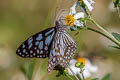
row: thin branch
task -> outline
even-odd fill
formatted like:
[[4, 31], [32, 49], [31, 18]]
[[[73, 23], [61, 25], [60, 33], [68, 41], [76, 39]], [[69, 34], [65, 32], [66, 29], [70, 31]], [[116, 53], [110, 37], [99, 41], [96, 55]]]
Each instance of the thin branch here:
[[66, 75], [69, 79], [73, 80], [67, 73]]
[[83, 80], [85, 80], [85, 78], [83, 72], [84, 71], [83, 67], [80, 67], [80, 72], [82, 76]]
[[100, 34], [107, 38], [113, 42], [117, 44], [116, 41], [115, 41], [105, 34], [99, 31], [89, 27], [87, 27], [87, 31], [88, 30], [99, 33]]
[[99, 28], [106, 37], [107, 35], [107, 38], [114, 42], [114, 43], [120, 47], [120, 42], [114, 38], [112, 34], [107, 31], [101, 26], [98, 24], [96, 24], [98, 23], [93, 20], [95, 19], [92, 19], [91, 15], [89, 20]]
[[74, 73], [70, 67], [68, 67], [69, 69], [75, 77], [77, 79], [75, 80], [79, 80], [79, 79], [75, 73]]
[[82, 75], [83, 80], [85, 80], [85, 78], [83, 74], [83, 72], [81, 73]]

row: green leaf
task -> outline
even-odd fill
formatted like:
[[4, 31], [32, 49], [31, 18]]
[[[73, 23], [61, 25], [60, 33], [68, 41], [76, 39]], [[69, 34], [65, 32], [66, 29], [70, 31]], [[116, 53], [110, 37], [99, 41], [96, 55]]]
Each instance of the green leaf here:
[[117, 39], [120, 43], [120, 34], [116, 33], [112, 33], [112, 34], [116, 40]]
[[106, 74], [102, 79], [103, 80], [110, 80], [111, 75], [110, 74]]
[[22, 72], [23, 72], [26, 77], [27, 75], [28, 80], [32, 80], [32, 76], [34, 67], [34, 63], [32, 62], [28, 62], [24, 64], [20, 67], [20, 68]]

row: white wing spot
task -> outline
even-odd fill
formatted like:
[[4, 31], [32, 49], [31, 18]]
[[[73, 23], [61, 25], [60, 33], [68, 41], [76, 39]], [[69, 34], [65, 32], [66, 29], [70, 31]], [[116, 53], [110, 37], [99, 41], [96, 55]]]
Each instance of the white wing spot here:
[[30, 51], [31, 55], [33, 52], [31, 49]]
[[21, 55], [21, 52], [18, 54]]
[[33, 53], [34, 56], [37, 54]]
[[26, 53], [26, 49], [23, 49], [23, 53]]
[[18, 50], [18, 54], [20, 52], [19, 48]]

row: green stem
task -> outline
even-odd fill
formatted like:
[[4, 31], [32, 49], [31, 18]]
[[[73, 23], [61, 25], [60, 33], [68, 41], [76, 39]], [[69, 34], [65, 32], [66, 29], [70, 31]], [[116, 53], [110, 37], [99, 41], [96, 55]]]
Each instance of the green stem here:
[[70, 67], [68, 67], [69, 69], [72, 73], [76, 79], [76, 80], [80, 80], [79, 79], [77, 76]]
[[85, 78], [83, 74], [84, 73], [81, 73], [83, 80], [85, 80]]
[[98, 24], [96, 23], [98, 22], [93, 21], [95, 20], [91, 18], [93, 17], [89, 16], [89, 20], [99, 28], [102, 32], [100, 32], [99, 31], [100, 35], [102, 33], [102, 35], [103, 35], [109, 39], [113, 42], [120, 47], [120, 42], [114, 38], [112, 34], [111, 34], [107, 31], [101, 26]]
[[99, 31], [89, 27], [87, 27], [87, 30], [89, 30], [97, 33], [100, 34], [105, 37], [114, 42], [112, 39], [105, 34]]
[[73, 80], [67, 73], [66, 75], [69, 79]]
[[82, 79], [85, 80], [85, 78], [83, 72], [84, 71], [82, 67], [80, 67], [80, 72], [82, 76]]

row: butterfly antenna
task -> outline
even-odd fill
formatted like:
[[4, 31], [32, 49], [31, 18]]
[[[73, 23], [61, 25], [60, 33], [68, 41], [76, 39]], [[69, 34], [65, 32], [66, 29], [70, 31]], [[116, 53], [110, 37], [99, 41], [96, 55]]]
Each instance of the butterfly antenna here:
[[65, 10], [61, 10], [63, 11], [59, 11], [61, 12], [59, 13], [57, 18], [55, 19], [58, 20], [59, 20], [61, 15]]
[[63, 23], [62, 20], [65, 20], [64, 16], [60, 16], [59, 20], [62, 24]]
[[58, 19], [62, 20], [65, 20], [64, 16], [62, 16]]
[[56, 7], [55, 12], [55, 16], [54, 18], [56, 21], [57, 17], [56, 19], [57, 15], [57, 11], [59, 8], [60, 7]]

